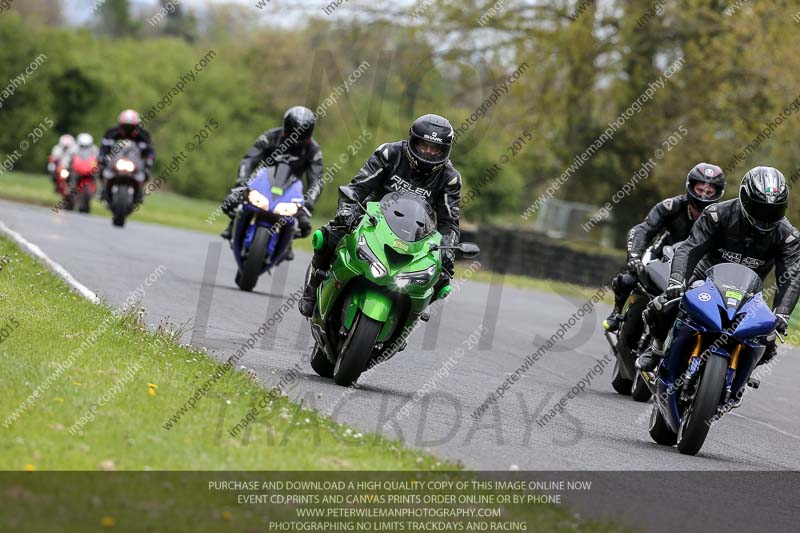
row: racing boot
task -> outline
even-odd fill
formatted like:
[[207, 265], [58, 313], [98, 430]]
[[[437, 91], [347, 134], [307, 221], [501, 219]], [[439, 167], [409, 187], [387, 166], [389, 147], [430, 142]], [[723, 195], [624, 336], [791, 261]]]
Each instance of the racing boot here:
[[635, 366], [641, 370], [648, 372], [652, 372], [657, 368], [664, 356], [663, 342], [656, 339], [653, 339], [650, 346], [643, 352], [640, 355], [637, 359]]
[[301, 314], [302, 315], [308, 318], [312, 317], [314, 309], [316, 305], [317, 297], [317, 289], [321, 283], [327, 276], [326, 272], [315, 269], [312, 268], [312, 272], [305, 286], [303, 294], [298, 304], [298, 309]]

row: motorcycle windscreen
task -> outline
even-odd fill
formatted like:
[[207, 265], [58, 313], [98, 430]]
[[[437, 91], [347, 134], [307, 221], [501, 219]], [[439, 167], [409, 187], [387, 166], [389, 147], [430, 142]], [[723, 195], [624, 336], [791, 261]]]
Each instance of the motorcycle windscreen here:
[[[270, 169], [272, 187], [279, 189], [283, 191], [289, 188], [294, 183], [300, 179], [293, 173], [289, 164], [284, 162], [280, 162], [268, 168]], [[280, 196], [284, 193], [276, 193], [276, 196]]]
[[752, 270], [742, 265], [733, 263], [723, 263], [709, 268], [706, 273], [708, 279], [714, 283], [727, 307], [735, 309], [739, 308], [741, 304], [763, 290], [763, 283], [760, 277]]
[[436, 230], [433, 209], [425, 200], [411, 193], [395, 193], [386, 194], [380, 203], [381, 209], [388, 226], [394, 234], [402, 240], [408, 242], [416, 242], [429, 236]]

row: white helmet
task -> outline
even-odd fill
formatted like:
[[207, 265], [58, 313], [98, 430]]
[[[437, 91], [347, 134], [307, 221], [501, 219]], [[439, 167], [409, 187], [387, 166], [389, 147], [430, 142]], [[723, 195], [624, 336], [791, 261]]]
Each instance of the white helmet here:
[[71, 146], [74, 142], [75, 140], [73, 136], [69, 134], [63, 134], [59, 139], [59, 144], [63, 147], [67, 147]]
[[77, 143], [79, 147], [83, 148], [87, 148], [91, 147], [94, 143], [93, 137], [88, 133], [82, 132], [77, 137]]

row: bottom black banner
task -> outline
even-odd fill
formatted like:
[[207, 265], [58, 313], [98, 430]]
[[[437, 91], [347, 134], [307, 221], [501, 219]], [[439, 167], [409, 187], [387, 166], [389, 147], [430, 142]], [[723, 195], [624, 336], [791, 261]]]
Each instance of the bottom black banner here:
[[385, 532], [580, 531], [796, 531], [800, 513], [800, 472], [406, 472], [7, 472], [0, 474], [0, 531], [80, 531], [110, 529], [125, 531], [213, 531], [326, 532], [381, 531]]

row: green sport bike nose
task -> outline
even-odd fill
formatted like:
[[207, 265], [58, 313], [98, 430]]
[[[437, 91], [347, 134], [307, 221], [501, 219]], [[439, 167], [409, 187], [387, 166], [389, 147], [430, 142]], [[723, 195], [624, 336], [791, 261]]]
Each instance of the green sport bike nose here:
[[[340, 240], [327, 277], [317, 289], [317, 303], [310, 321], [313, 336], [316, 341], [310, 365], [320, 376], [333, 378], [338, 385], [348, 386], [355, 382], [365, 370], [390, 358], [405, 347], [407, 339], [416, 327], [434, 296], [444, 297], [450, 290], [449, 285], [439, 291], [443, 294], [434, 295], [434, 288], [442, 272], [441, 247], [442, 235], [437, 231], [432, 207], [419, 196], [404, 191], [387, 194], [380, 202], [370, 202], [361, 207], [365, 214], [355, 229]], [[470, 242], [451, 247], [466, 257], [475, 257], [480, 249]], [[346, 198], [353, 198], [351, 189], [343, 187], [339, 190]], [[320, 246], [321, 234], [316, 234], [315, 245]]]

